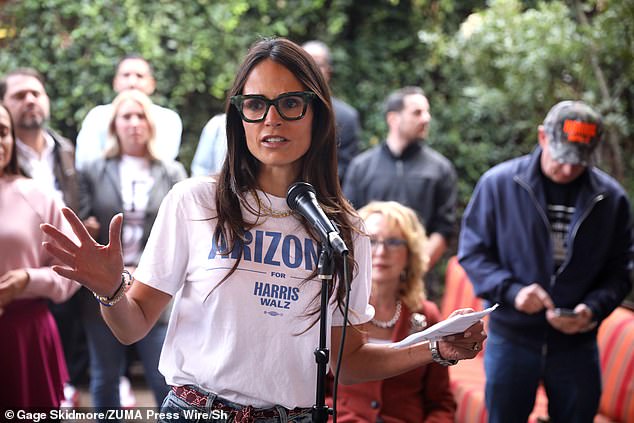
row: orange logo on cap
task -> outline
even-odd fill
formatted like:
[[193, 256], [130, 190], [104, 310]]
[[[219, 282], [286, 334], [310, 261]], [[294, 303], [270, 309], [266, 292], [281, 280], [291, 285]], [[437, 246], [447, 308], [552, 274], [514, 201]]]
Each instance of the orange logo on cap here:
[[580, 121], [574, 120], [564, 120], [563, 131], [567, 136], [569, 142], [578, 142], [586, 144], [589, 144], [592, 138], [596, 135], [597, 131], [597, 125], [592, 123], [588, 123]]

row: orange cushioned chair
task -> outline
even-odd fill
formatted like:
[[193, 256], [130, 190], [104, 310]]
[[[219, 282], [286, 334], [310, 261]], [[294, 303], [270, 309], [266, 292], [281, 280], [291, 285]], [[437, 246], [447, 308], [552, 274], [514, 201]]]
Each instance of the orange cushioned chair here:
[[[600, 403], [599, 412], [595, 418], [595, 423], [634, 423], [634, 312], [623, 307], [619, 307], [602, 322], [598, 334], [598, 342], [603, 385], [603, 391]], [[451, 385], [457, 404], [456, 423], [487, 423], [487, 413], [484, 400], [485, 375], [482, 352], [475, 359], [462, 361], [457, 365], [450, 368]], [[479, 311], [483, 308], [481, 300], [476, 297], [471, 284], [464, 270], [458, 262], [456, 257], [452, 257], [447, 265], [445, 292], [441, 305], [441, 313], [445, 318], [455, 309], [469, 307]], [[542, 386], [538, 390], [535, 407], [528, 422], [548, 421], [547, 399]]]
[[599, 412], [595, 420], [596, 423], [613, 422], [634, 423], [634, 312], [623, 307], [619, 307], [604, 320], [599, 328], [598, 339], [603, 385], [603, 391], [600, 403]]
[[[483, 351], [475, 359], [462, 361], [457, 365], [450, 368], [451, 387], [457, 404], [456, 423], [486, 423], [488, 418], [484, 397], [485, 391], [485, 377]], [[441, 304], [441, 313], [444, 319], [453, 311], [460, 308], [471, 308], [478, 311], [483, 309], [482, 300], [475, 296], [471, 282], [455, 256], [449, 259], [446, 271], [445, 282], [445, 290]], [[541, 385], [538, 390], [534, 409], [529, 419], [530, 423], [536, 423], [547, 417], [547, 398]]]

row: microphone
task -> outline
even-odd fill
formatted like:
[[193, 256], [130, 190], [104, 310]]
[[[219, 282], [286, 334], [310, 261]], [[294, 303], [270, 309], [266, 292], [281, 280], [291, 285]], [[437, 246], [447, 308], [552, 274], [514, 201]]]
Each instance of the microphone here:
[[316, 199], [316, 192], [311, 184], [304, 182], [297, 182], [289, 187], [286, 199], [290, 209], [299, 213], [313, 226], [320, 236], [322, 243], [329, 245], [334, 251], [342, 255], [348, 253], [348, 250], [338, 231], [325, 214]]

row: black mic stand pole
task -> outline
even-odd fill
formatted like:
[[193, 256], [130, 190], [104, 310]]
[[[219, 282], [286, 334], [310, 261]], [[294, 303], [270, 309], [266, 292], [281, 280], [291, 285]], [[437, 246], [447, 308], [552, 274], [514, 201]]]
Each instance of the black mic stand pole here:
[[326, 380], [329, 358], [329, 351], [326, 346], [328, 303], [329, 284], [333, 282], [334, 266], [334, 261], [333, 252], [330, 246], [326, 243], [322, 243], [322, 249], [320, 255], [318, 267], [319, 274], [322, 284], [321, 292], [320, 327], [319, 347], [314, 352], [317, 368], [316, 391], [316, 403], [313, 407], [312, 412], [312, 423], [326, 423], [329, 415], [334, 411], [325, 404], [325, 396]]

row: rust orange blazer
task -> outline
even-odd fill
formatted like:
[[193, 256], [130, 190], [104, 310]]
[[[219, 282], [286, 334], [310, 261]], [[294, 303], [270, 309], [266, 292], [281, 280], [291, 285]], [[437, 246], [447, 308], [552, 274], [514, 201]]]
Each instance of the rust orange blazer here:
[[[338, 421], [342, 423], [359, 422], [374, 422], [397, 423], [410, 422], [443, 423], [453, 423], [456, 406], [450, 387], [448, 368], [433, 363], [401, 375], [380, 381], [345, 386], [340, 384], [338, 391]], [[399, 341], [410, 335], [412, 311], [403, 304], [403, 311], [395, 326], [392, 341]], [[438, 306], [429, 301], [422, 301], [417, 312], [426, 316], [428, 327], [440, 321]], [[332, 404], [332, 397], [328, 403]]]

